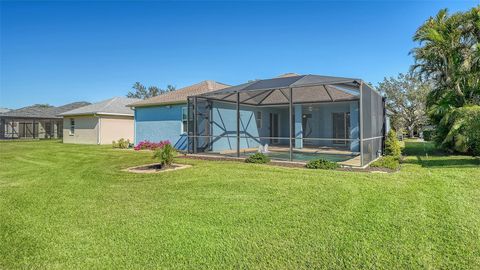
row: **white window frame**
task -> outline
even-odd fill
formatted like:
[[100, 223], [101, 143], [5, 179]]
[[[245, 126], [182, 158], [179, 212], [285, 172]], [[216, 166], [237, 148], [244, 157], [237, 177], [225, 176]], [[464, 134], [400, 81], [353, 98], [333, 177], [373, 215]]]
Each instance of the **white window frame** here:
[[75, 134], [75, 120], [74, 118], [70, 118], [70, 126], [69, 135], [72, 136]]
[[[181, 134], [185, 134], [187, 133], [188, 117], [188, 107], [182, 107], [181, 110]], [[185, 114], [184, 113], [185, 110]], [[185, 119], [184, 117], [185, 116]]]
[[258, 130], [259, 129], [263, 127], [263, 115], [262, 111], [256, 111], [255, 113], [255, 117]]

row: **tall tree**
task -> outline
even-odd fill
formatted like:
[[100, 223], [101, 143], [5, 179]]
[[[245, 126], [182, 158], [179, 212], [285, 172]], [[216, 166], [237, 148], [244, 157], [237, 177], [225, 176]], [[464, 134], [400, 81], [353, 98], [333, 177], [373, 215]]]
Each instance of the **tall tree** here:
[[449, 119], [456, 109], [468, 105], [480, 105], [480, 5], [466, 12], [461, 12], [449, 15], [446, 9], [440, 10], [435, 17], [430, 17], [424, 24], [419, 27], [412, 40], [419, 42], [419, 46], [413, 49], [412, 53], [415, 58], [415, 63], [412, 69], [418, 72], [423, 80], [431, 80], [433, 87], [427, 101], [427, 109], [433, 124], [437, 126], [436, 142], [441, 145], [445, 144], [448, 132], [451, 128]]
[[166, 93], [171, 91], [175, 91], [176, 90], [175, 86], [169, 85], [167, 85], [166, 89], [162, 89], [156, 86], [150, 86], [147, 88], [142, 84], [140, 82], [136, 82], [132, 87], [133, 91], [129, 91], [127, 94], [127, 97], [132, 98], [146, 99]]
[[378, 88], [386, 97], [386, 107], [393, 113], [392, 120], [392, 125], [397, 131], [404, 130], [408, 131], [410, 137], [414, 137], [414, 132], [419, 130], [426, 124], [427, 120], [425, 109], [426, 100], [430, 89], [429, 85], [420, 81], [414, 73], [411, 72], [407, 74], [400, 73], [396, 78], [384, 78], [384, 80], [378, 84]]

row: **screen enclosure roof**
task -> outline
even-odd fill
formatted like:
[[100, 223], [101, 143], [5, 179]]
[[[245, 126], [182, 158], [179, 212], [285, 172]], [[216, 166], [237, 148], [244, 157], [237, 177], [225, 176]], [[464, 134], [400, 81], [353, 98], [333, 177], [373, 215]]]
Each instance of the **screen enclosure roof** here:
[[236, 102], [237, 97], [236, 93], [239, 93], [240, 99], [240, 103], [246, 105], [280, 105], [289, 103], [289, 89], [292, 88], [293, 98], [293, 103], [311, 103], [334, 102], [358, 100], [359, 98], [361, 79], [314, 75], [299, 75], [297, 76], [283, 77], [268, 79], [257, 80], [211, 92], [196, 96], [202, 99], [207, 99], [228, 102]]

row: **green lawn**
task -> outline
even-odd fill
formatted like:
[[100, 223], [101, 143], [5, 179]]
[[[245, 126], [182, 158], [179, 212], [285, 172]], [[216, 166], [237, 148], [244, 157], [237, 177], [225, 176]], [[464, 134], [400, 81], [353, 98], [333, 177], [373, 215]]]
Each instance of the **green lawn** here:
[[131, 174], [120, 170], [124, 168], [152, 162], [150, 154], [95, 146], [65, 145], [58, 142], [0, 142], [0, 269], [23, 268], [75, 269], [80, 268], [220, 268], [261, 268], [390, 269], [426, 268], [431, 269], [480, 269], [480, 160], [464, 156], [438, 156], [429, 144], [407, 142], [405, 152], [409, 155], [400, 172], [391, 174], [343, 172], [286, 168], [230, 162], [179, 160], [195, 166], [184, 170], [158, 174]]

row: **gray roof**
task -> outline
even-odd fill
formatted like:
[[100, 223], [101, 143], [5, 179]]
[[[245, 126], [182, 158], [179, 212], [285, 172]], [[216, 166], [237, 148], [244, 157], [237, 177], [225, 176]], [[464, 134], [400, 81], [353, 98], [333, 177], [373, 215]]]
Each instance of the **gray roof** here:
[[236, 102], [236, 95], [233, 93], [240, 93], [240, 99], [242, 104], [255, 105], [265, 105], [284, 104], [289, 102], [288, 97], [288, 89], [293, 88], [293, 103], [324, 102], [333, 102], [355, 100], [359, 99], [359, 86], [362, 81], [361, 79], [338, 77], [314, 75], [302, 75], [288, 74], [288, 76], [283, 76], [270, 79], [257, 80], [200, 95], [198, 96], [230, 102]]
[[11, 110], [7, 108], [2, 108], [4, 107], [0, 108], [0, 113], [5, 113]]
[[60, 114], [61, 116], [82, 115], [98, 114], [111, 115], [124, 115], [133, 116], [133, 112], [130, 108], [125, 106], [134, 102], [140, 101], [140, 99], [129, 98], [125, 97], [115, 97], [110, 99], [79, 108], [65, 112]]
[[57, 107], [52, 106], [40, 105], [35, 105], [29, 106], [14, 110], [9, 111], [5, 113], [0, 113], [0, 117], [8, 117], [31, 118], [62, 118], [57, 115], [70, 110], [88, 105], [91, 103], [82, 101], [83, 102], [76, 102]]

